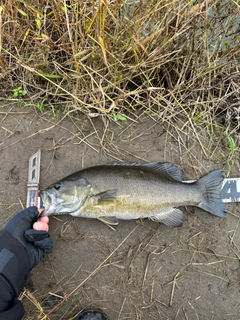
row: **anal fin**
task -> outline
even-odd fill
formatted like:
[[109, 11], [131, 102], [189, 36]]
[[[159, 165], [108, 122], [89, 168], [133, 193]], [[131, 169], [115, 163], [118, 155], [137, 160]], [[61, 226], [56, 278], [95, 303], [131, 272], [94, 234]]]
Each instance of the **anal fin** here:
[[184, 221], [184, 215], [182, 211], [176, 208], [170, 207], [166, 208], [165, 208], [160, 211], [156, 212], [156, 214], [151, 214], [149, 218], [155, 221], [157, 221], [166, 225], [170, 227], [179, 227], [183, 225]]

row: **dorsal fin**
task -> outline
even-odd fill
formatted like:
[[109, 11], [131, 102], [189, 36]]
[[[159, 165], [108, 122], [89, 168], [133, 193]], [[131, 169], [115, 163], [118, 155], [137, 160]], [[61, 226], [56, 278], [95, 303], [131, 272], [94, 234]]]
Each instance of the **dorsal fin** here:
[[167, 179], [174, 180], [180, 182], [182, 182], [182, 174], [178, 167], [172, 163], [168, 162], [153, 162], [145, 164], [142, 166], [146, 166], [155, 170], [162, 175], [162, 177], [166, 178]]
[[151, 171], [161, 174], [162, 178], [175, 181], [182, 182], [182, 174], [178, 167], [173, 164], [174, 163], [166, 162], [154, 162], [142, 164], [140, 164], [133, 162], [115, 162], [117, 161], [110, 163], [107, 165], [112, 166], [132, 166], [137, 167], [140, 169], [144, 167], [151, 169]]

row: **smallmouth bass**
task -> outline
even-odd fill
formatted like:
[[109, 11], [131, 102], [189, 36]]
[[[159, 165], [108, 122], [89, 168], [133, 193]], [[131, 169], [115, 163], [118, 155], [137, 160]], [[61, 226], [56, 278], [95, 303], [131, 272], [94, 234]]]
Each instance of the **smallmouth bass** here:
[[184, 215], [182, 211], [176, 207], [183, 206], [196, 206], [218, 217], [226, 217], [226, 208], [220, 197], [221, 186], [224, 176], [223, 172], [219, 170], [214, 170], [193, 183], [186, 183], [182, 181], [182, 175], [179, 169], [173, 164], [169, 162], [155, 162], [144, 164], [138, 164], [129, 162], [125, 163], [116, 162], [106, 165], [102, 165], [86, 168], [75, 173], [53, 184], [44, 190], [40, 191], [40, 196], [45, 209], [43, 214], [48, 216], [53, 215], [68, 214], [75, 217], [96, 218], [109, 225], [118, 225], [118, 219], [128, 220], [132, 219], [147, 218], [157, 221], [171, 227], [181, 226], [184, 221]]

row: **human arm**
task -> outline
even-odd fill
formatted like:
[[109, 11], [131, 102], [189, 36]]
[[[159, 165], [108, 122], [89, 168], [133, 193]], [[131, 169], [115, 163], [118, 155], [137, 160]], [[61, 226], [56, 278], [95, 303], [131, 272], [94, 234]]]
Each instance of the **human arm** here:
[[20, 212], [10, 220], [6, 226], [0, 233], [0, 320], [17, 320], [22, 318], [24, 312], [21, 304], [17, 298], [20, 293], [23, 289], [27, 275], [31, 269], [35, 267], [45, 256], [52, 251], [53, 243], [48, 232], [48, 220], [46, 217], [42, 218], [37, 223], [38, 217], [38, 211], [36, 207], [31, 207]]

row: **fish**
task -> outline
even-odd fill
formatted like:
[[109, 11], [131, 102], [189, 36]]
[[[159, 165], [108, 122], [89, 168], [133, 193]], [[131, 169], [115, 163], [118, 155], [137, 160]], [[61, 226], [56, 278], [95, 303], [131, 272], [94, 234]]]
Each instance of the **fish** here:
[[66, 177], [62, 180], [58, 181], [39, 193], [44, 209], [43, 214], [48, 216], [66, 214], [76, 217], [91, 218], [98, 219], [111, 227], [118, 224], [120, 220], [127, 220], [148, 218], [171, 227], [179, 227], [183, 225], [184, 221], [184, 213], [177, 207], [182, 206], [196, 206], [218, 217], [226, 217], [226, 208], [220, 197], [221, 186], [224, 178], [224, 173], [220, 170], [215, 170], [205, 175], [196, 181], [189, 183], [182, 181], [182, 174], [178, 167], [170, 162], [153, 162], [141, 164], [130, 162], [116, 162], [108, 164], [89, 167], [81, 170]]

